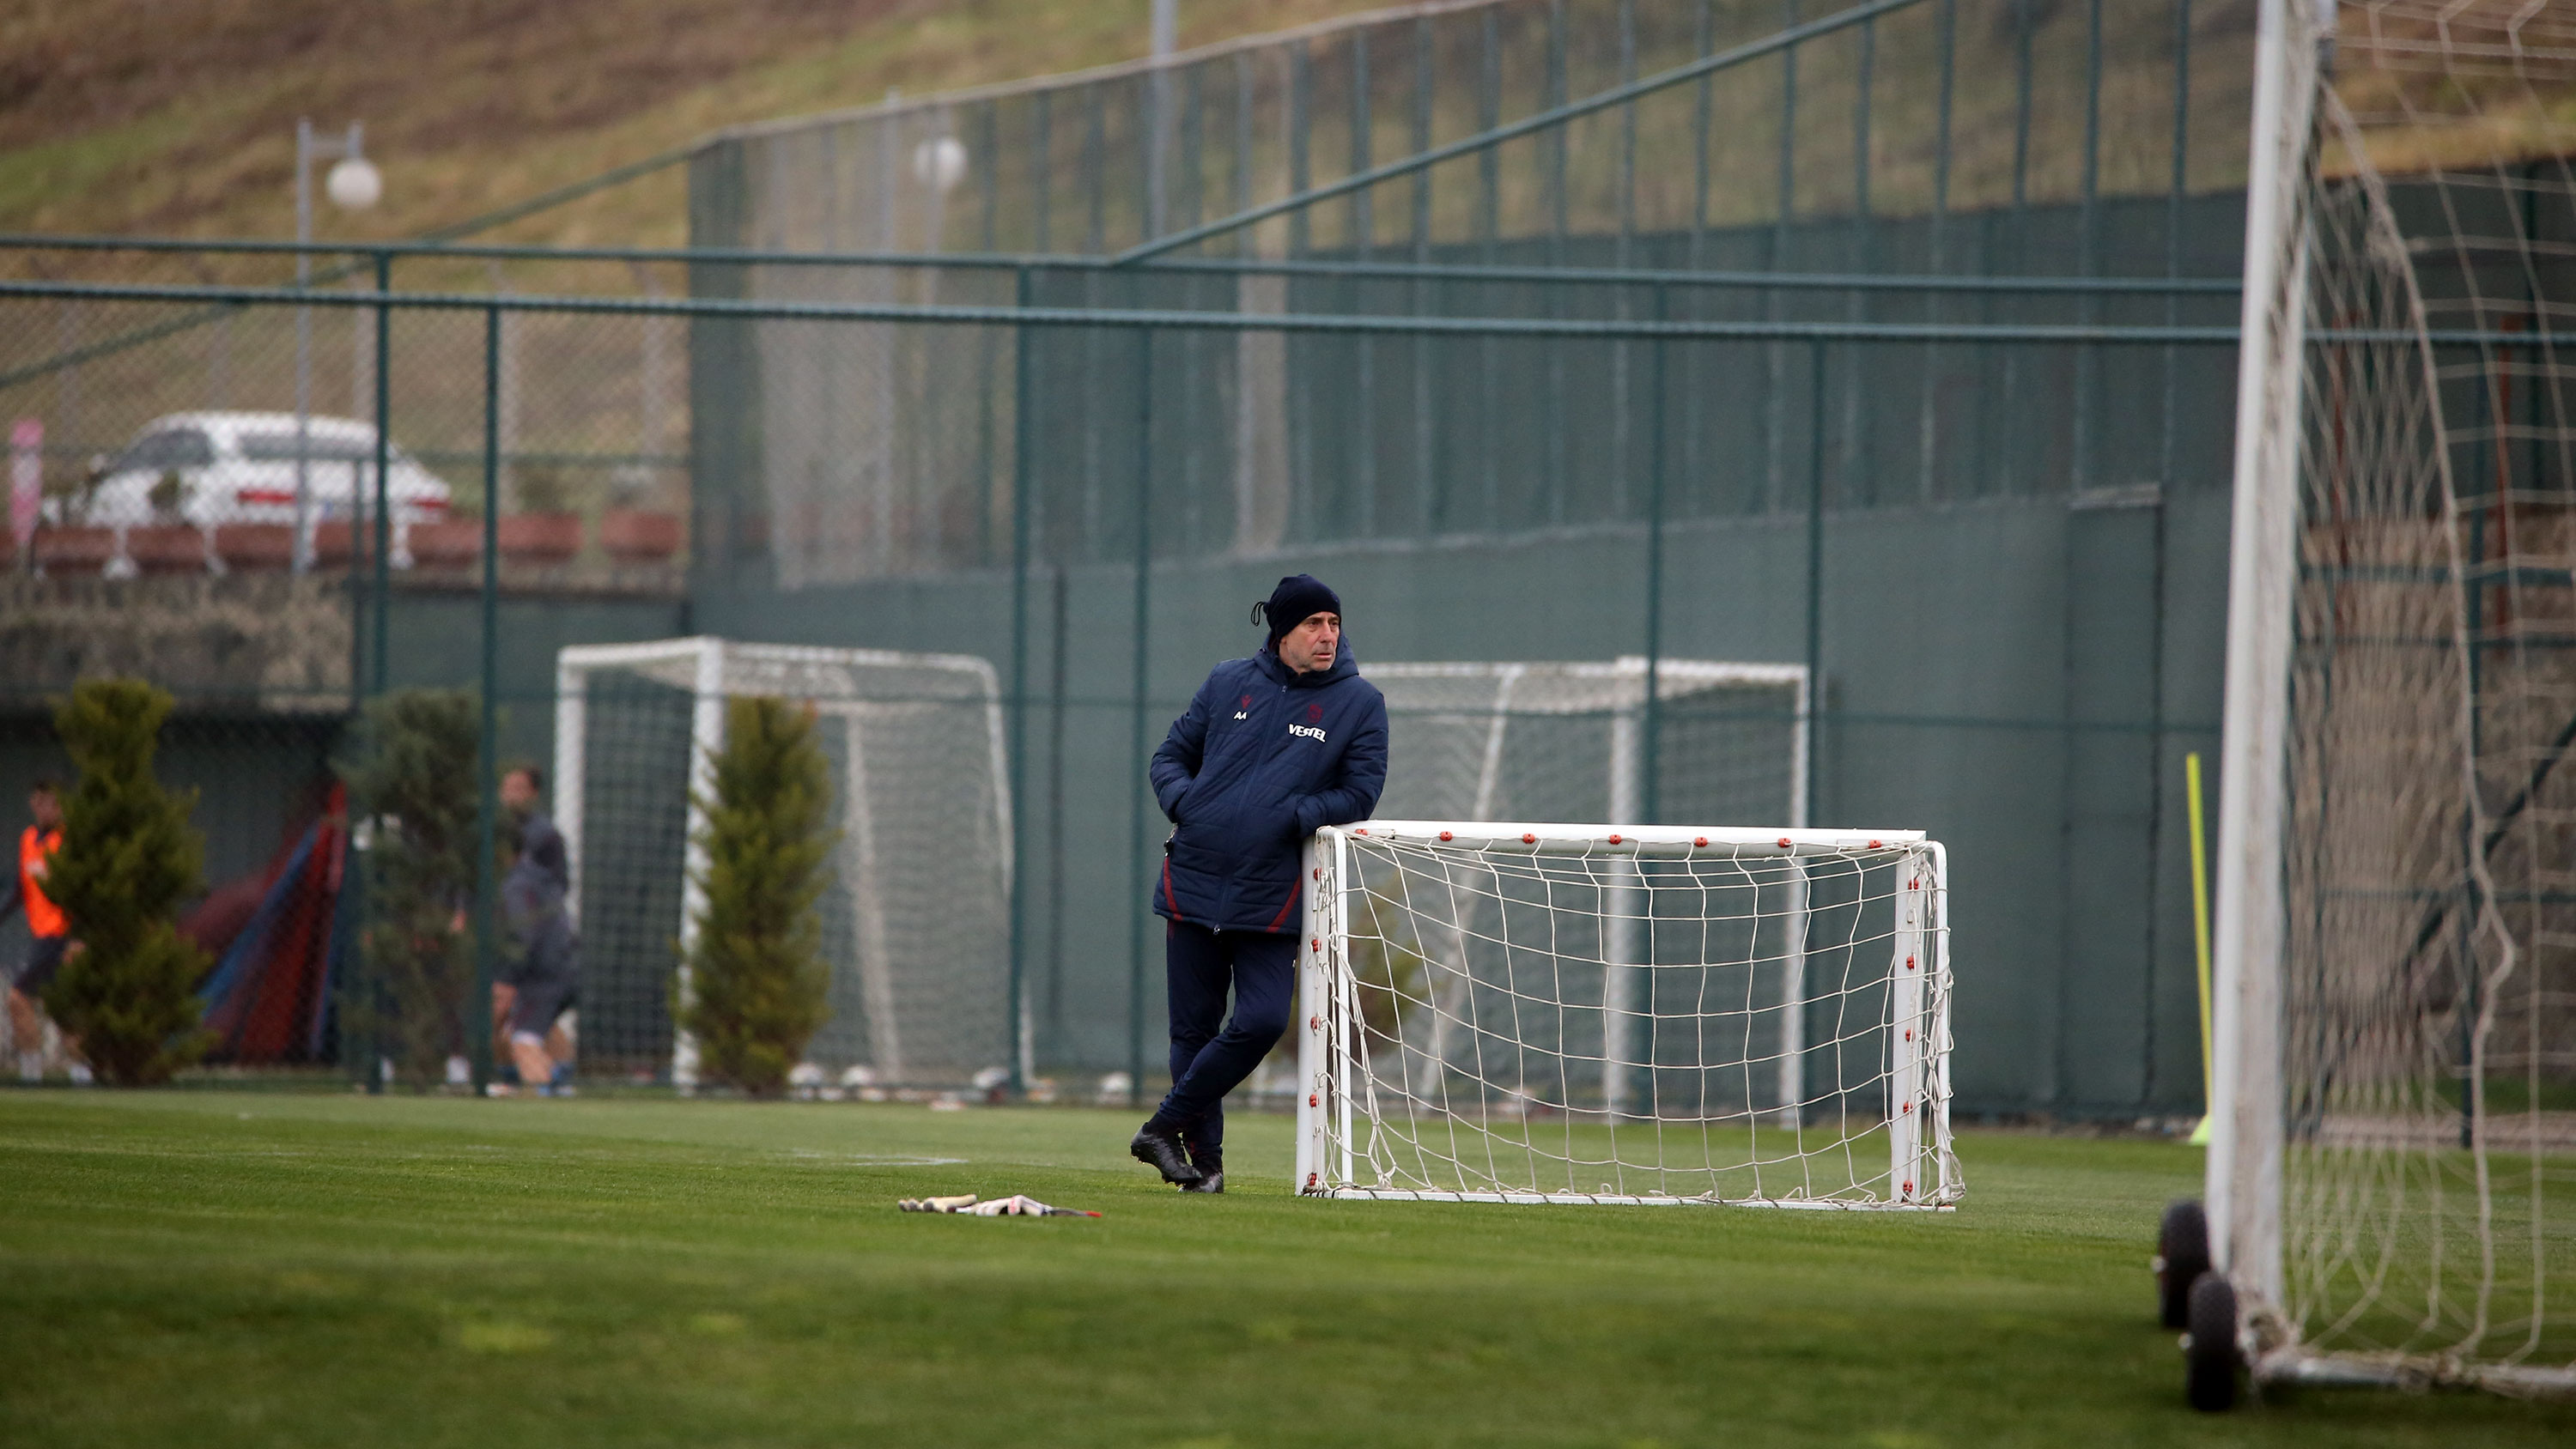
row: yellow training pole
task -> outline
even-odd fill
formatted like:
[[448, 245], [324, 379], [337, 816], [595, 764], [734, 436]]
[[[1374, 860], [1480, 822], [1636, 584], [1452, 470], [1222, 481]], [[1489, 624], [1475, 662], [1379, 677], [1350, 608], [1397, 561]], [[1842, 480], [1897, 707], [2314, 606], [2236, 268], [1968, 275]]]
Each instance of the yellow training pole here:
[[2195, 1145], [2208, 1145], [2210, 1128], [2207, 1113], [2213, 1093], [2212, 986], [2210, 931], [2200, 757], [2196, 752], [2185, 755], [2196, 950], [2199, 1014], [2203, 1066], [2205, 1115], [2189, 1140]]

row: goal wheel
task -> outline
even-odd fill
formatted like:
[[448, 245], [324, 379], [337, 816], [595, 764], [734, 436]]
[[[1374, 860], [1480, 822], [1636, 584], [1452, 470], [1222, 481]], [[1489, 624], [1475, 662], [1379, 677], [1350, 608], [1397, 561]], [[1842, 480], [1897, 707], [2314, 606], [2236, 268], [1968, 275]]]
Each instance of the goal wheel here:
[[2188, 1297], [2188, 1328], [2181, 1340], [2186, 1367], [2186, 1397], [2193, 1408], [2205, 1412], [2220, 1412], [2232, 1407], [2236, 1397], [2239, 1360], [2237, 1345], [2237, 1300], [2232, 1285], [2220, 1274], [2205, 1271], [2192, 1283]]
[[2200, 1202], [2187, 1198], [2170, 1202], [2161, 1219], [2156, 1257], [2150, 1263], [2156, 1275], [2161, 1324], [2168, 1329], [2181, 1329], [2187, 1325], [2188, 1299], [2194, 1281], [2213, 1266], [2209, 1257], [2207, 1222]]

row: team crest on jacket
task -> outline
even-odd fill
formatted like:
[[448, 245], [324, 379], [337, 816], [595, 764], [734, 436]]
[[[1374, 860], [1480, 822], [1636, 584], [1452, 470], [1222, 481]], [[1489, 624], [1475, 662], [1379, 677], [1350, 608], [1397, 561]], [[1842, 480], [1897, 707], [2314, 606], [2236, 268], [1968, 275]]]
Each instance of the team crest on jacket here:
[[1309, 704], [1307, 715], [1309, 724], [1319, 723], [1323, 716], [1323, 710], [1320, 703]]
[[1251, 694], [1245, 694], [1240, 697], [1238, 705], [1238, 712], [1232, 717], [1237, 720], [1247, 719], [1252, 698]]

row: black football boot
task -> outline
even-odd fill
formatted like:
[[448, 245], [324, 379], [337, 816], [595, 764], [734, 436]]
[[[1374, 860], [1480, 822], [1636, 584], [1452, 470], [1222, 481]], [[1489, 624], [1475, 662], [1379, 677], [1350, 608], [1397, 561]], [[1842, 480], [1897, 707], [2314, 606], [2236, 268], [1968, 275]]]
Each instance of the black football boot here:
[[1187, 1185], [1199, 1182], [1204, 1174], [1190, 1162], [1179, 1136], [1148, 1121], [1132, 1138], [1130, 1146], [1131, 1154], [1140, 1161], [1156, 1167], [1166, 1182]]
[[1185, 1134], [1183, 1141], [1191, 1162], [1203, 1175], [1198, 1182], [1182, 1184], [1180, 1190], [1184, 1192], [1218, 1194], [1224, 1191], [1222, 1156], [1221, 1148], [1192, 1141]]

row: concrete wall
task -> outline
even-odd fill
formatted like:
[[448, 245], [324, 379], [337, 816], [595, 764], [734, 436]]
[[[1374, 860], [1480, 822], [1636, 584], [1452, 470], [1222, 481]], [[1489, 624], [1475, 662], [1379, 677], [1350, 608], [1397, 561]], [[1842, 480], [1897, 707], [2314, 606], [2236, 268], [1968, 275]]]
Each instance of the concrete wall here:
[[[350, 636], [346, 580], [335, 576], [250, 575], [108, 581], [0, 577], [0, 833], [11, 843], [27, 822], [22, 800], [34, 779], [74, 775], [52, 731], [51, 702], [80, 678], [135, 673], [181, 696], [162, 740], [157, 768], [166, 785], [199, 792], [193, 821], [206, 837], [205, 880], [210, 886], [261, 870], [319, 805], [346, 727]], [[499, 615], [503, 758], [551, 759], [553, 658], [562, 644], [658, 638], [686, 632], [687, 604], [676, 598], [523, 592], [502, 598]], [[405, 589], [398, 592], [389, 636], [393, 686], [473, 687], [480, 677], [480, 601], [471, 590]], [[0, 924], [0, 962], [14, 963], [25, 944], [23, 918]]]

